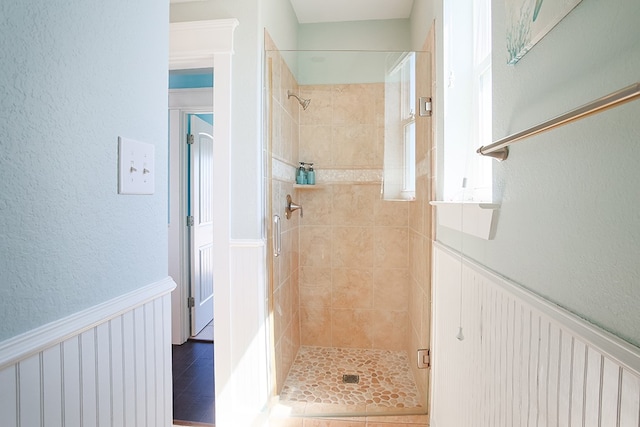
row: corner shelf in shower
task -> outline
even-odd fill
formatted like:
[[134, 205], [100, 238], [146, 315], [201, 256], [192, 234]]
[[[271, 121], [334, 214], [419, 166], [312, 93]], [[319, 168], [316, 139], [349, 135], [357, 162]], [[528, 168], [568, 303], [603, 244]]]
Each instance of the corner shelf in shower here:
[[315, 189], [319, 189], [325, 187], [321, 184], [315, 184], [311, 185], [307, 184], [295, 184], [293, 185], [294, 189], [309, 190]]
[[442, 226], [487, 240], [492, 240], [494, 236], [497, 223], [497, 212], [500, 208], [500, 204], [492, 203], [460, 202], [430, 201], [430, 204], [436, 207], [438, 224]]

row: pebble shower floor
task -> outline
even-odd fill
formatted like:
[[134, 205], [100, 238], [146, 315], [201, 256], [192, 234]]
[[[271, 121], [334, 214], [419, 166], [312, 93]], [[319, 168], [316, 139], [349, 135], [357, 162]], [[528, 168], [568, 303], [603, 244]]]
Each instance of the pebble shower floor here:
[[[302, 346], [299, 350], [298, 354], [290, 370], [280, 395], [280, 403], [295, 402], [314, 404], [324, 413], [335, 407], [336, 412], [358, 412], [374, 413], [413, 410], [419, 413], [423, 408], [416, 385], [409, 367], [409, 360], [406, 352], [399, 351], [341, 348], [309, 347]], [[359, 384], [343, 383], [343, 375], [359, 375]]]

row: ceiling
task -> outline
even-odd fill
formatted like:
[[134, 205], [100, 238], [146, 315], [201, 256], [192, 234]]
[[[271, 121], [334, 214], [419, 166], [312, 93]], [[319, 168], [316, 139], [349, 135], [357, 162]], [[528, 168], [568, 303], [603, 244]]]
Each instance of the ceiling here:
[[[289, 0], [296, 14], [300, 24], [332, 22], [397, 19], [404, 19], [409, 18], [413, 7], [414, 0]], [[204, 0], [170, 0], [170, 3], [181, 3], [199, 1]]]
[[404, 19], [409, 18], [412, 10], [414, 0], [290, 0], [300, 24], [327, 22], [357, 21], [365, 20]]

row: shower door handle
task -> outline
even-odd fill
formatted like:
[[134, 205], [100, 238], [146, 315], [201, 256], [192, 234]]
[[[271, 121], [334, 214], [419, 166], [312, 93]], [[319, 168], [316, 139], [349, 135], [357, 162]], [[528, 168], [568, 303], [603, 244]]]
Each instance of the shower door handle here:
[[273, 243], [274, 257], [278, 257], [281, 252], [281, 224], [279, 215], [274, 215], [273, 219], [274, 223], [273, 230], [273, 238], [272, 236]]

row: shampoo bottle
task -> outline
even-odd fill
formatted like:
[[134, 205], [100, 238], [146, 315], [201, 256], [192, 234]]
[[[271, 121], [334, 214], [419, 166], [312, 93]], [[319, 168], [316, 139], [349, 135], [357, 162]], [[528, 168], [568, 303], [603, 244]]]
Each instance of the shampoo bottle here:
[[309, 168], [307, 171], [307, 184], [312, 185], [316, 184], [315, 183], [315, 172], [313, 169], [313, 163], [309, 163]]
[[304, 166], [305, 164], [304, 162], [300, 162], [300, 166], [297, 171], [296, 178], [296, 183], [299, 184], [307, 184], [307, 173]]

